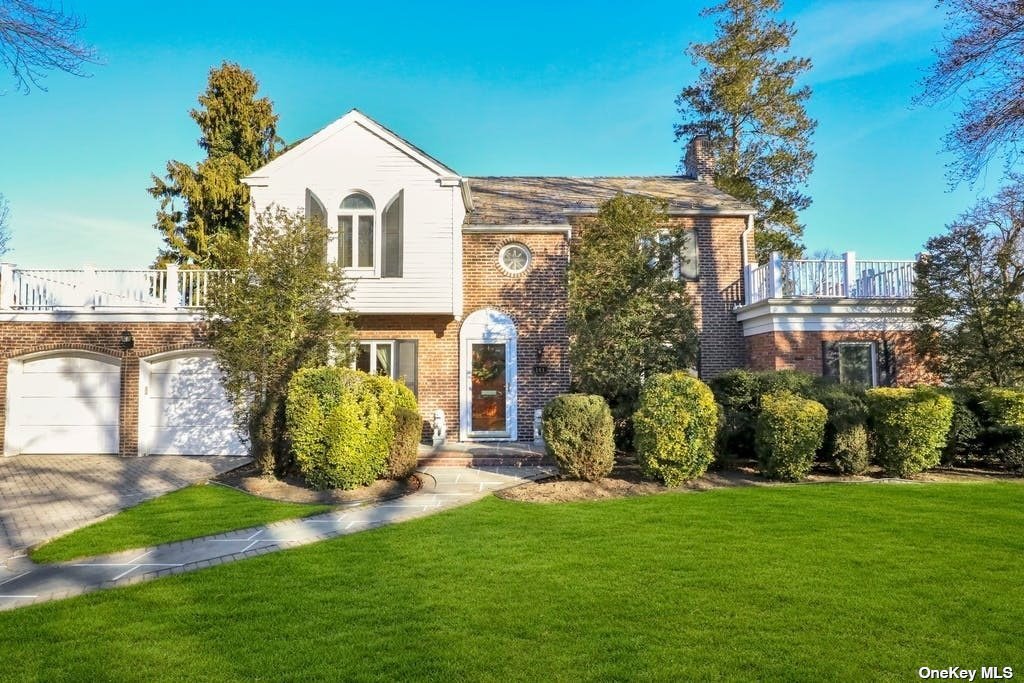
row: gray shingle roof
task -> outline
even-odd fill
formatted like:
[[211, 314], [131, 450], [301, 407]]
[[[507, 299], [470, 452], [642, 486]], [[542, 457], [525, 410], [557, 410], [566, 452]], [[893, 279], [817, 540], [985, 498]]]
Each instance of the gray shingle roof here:
[[682, 176], [592, 177], [562, 177], [495, 176], [468, 178], [474, 207], [466, 217], [465, 224], [472, 225], [562, 224], [573, 214], [596, 212], [598, 205], [619, 193], [636, 194], [667, 200], [669, 212], [729, 212], [744, 213], [752, 211], [750, 206], [706, 183]]

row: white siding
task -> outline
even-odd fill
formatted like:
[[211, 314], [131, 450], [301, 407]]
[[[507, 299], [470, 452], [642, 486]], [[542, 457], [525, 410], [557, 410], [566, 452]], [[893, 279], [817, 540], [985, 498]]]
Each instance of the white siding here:
[[438, 173], [354, 120], [317, 143], [301, 145], [278, 159], [267, 170], [267, 176], [253, 183], [252, 198], [257, 212], [275, 204], [294, 210], [305, 210], [307, 189], [315, 193], [326, 209], [331, 229], [337, 228], [337, 210], [343, 198], [355, 190], [371, 195], [375, 204], [377, 235], [375, 242], [377, 273], [380, 267], [380, 214], [398, 192], [404, 190], [404, 265], [403, 278], [358, 277], [353, 293], [352, 308], [361, 313], [435, 313], [462, 314], [455, 274], [459, 252], [458, 238], [465, 211], [458, 188], [442, 187]]

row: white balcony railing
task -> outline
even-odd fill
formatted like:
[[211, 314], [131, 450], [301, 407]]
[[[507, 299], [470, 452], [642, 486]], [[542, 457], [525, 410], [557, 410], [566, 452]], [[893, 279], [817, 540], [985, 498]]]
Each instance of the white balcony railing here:
[[58, 309], [196, 309], [205, 306], [209, 281], [219, 270], [182, 270], [171, 264], [165, 269], [108, 270], [104, 269], [20, 269], [10, 264], [0, 264], [0, 310], [47, 311]]
[[880, 260], [857, 261], [853, 252], [846, 252], [841, 259], [809, 260], [785, 260], [778, 253], [772, 254], [768, 263], [758, 266], [748, 264], [745, 279], [747, 305], [767, 299], [812, 298], [910, 299], [913, 295], [915, 275], [914, 261]]

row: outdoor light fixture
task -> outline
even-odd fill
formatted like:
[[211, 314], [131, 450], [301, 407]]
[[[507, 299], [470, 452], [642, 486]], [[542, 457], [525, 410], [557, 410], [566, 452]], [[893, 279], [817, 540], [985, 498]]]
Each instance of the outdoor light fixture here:
[[121, 332], [120, 339], [120, 348], [125, 351], [134, 348], [134, 339], [132, 334], [130, 330], [126, 330]]

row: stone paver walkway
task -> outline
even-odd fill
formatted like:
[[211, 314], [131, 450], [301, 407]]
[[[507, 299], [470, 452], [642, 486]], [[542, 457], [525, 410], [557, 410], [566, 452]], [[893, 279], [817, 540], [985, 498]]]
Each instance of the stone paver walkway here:
[[4, 580], [3, 566], [12, 558], [23, 554], [25, 548], [66, 533], [124, 508], [209, 478], [247, 463], [250, 459], [230, 456], [152, 456], [135, 458], [95, 455], [22, 455], [11, 457], [0, 457], [0, 581]]
[[52, 565], [34, 565], [24, 559], [13, 576], [0, 580], [0, 611], [26, 605], [149, 580], [162, 576], [190, 571], [429, 515], [477, 500], [492, 492], [554, 473], [553, 467], [491, 467], [487, 468], [427, 467], [418, 472], [424, 486], [418, 491], [402, 498], [379, 503], [341, 509], [315, 516], [186, 541]]

